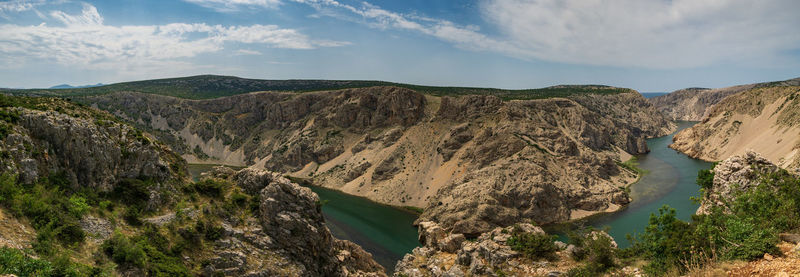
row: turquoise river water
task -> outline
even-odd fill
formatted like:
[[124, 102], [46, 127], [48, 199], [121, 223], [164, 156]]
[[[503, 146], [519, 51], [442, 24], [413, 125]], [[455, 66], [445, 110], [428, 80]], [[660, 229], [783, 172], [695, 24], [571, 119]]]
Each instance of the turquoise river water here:
[[[626, 235], [644, 231], [651, 213], [656, 213], [661, 206], [666, 204], [676, 209], [678, 217], [687, 221], [698, 207], [689, 197], [700, 195], [695, 181], [698, 170], [710, 168], [710, 163], [692, 159], [667, 147], [672, 141], [673, 135], [646, 140], [651, 152], [637, 156], [640, 168], [646, 171], [640, 180], [630, 187], [633, 200], [628, 206], [618, 212], [594, 216], [577, 223], [600, 228], [610, 227], [609, 232], [622, 247], [628, 246], [629, 242], [625, 239]], [[419, 244], [417, 240], [417, 229], [411, 225], [418, 215], [404, 209], [385, 205], [360, 197], [350, 195], [334, 190], [313, 186], [309, 187], [326, 203], [322, 209], [327, 225], [335, 237], [352, 241], [361, 246], [389, 271], [393, 270], [397, 261]], [[207, 165], [189, 165], [191, 176], [196, 176], [212, 167]], [[548, 231], [564, 234], [565, 228], [574, 228], [574, 224], [558, 226], [547, 226]], [[689, 127], [695, 122], [679, 122], [679, 130]]]

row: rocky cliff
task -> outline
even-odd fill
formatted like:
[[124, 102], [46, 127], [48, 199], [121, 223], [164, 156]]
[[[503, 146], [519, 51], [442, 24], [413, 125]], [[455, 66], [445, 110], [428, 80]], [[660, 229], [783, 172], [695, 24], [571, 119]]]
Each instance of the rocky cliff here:
[[314, 183], [389, 204], [426, 208], [421, 218], [439, 222], [462, 233], [475, 234], [527, 218], [543, 223], [557, 222], [617, 209], [629, 201], [622, 187], [636, 179], [635, 173], [618, 165], [632, 154], [648, 152], [644, 138], [668, 134], [675, 126], [633, 90], [597, 87], [586, 93], [564, 94], [565, 98], [505, 101], [491, 95], [435, 96], [400, 87], [371, 87], [306, 93], [260, 92], [206, 100], [189, 100], [149, 94], [122, 92], [74, 99], [118, 115], [151, 131], [182, 153], [188, 161], [253, 166], [308, 179]]
[[789, 168], [800, 168], [800, 86], [790, 82], [779, 82], [770, 86], [762, 85], [730, 96], [713, 106], [701, 122], [675, 135], [674, 143], [669, 146], [692, 157], [710, 161], [719, 161], [735, 155], [743, 154], [749, 149], [755, 150], [780, 167]]
[[[308, 189], [297, 186], [278, 174], [262, 170], [247, 169], [236, 172], [221, 167], [201, 182], [188, 182], [185, 161], [165, 145], [107, 113], [63, 100], [51, 98], [7, 97], [0, 94], [0, 164], [3, 170], [0, 175], [0, 246], [21, 249], [31, 248], [41, 262], [36, 275], [52, 272], [73, 272], [77, 276], [97, 274], [132, 276], [385, 276], [384, 269], [356, 244], [333, 238], [324, 223], [318, 197]], [[0, 272], [20, 274], [19, 269], [0, 265]]]
[[[423, 246], [416, 248], [402, 259], [396, 266], [394, 276], [422, 277], [427, 276], [558, 276], [582, 266], [577, 259], [586, 249], [558, 241], [552, 242], [549, 236], [540, 228], [527, 223], [522, 223], [502, 228], [498, 227], [471, 240], [466, 240], [463, 234], [450, 233], [434, 222], [420, 222], [419, 227], [419, 240]], [[608, 238], [609, 248], [617, 248], [617, 243], [607, 234], [599, 230], [584, 234], [586, 240], [595, 240], [601, 236]], [[545, 243], [527, 248], [519, 239], [528, 236], [547, 238]], [[526, 250], [552, 252], [540, 257], [530, 255]]]
[[710, 108], [727, 97], [741, 92], [755, 88], [780, 85], [783, 86], [800, 85], [800, 78], [780, 82], [752, 84], [713, 89], [705, 88], [688, 88], [675, 91], [669, 94], [648, 99], [657, 109], [673, 120], [696, 121], [700, 121], [710, 112]]
[[113, 191], [118, 184], [127, 179], [149, 179], [157, 185], [150, 187], [150, 197], [146, 206], [148, 210], [154, 210], [171, 200], [166, 192], [175, 191], [175, 186], [185, 181], [186, 175], [186, 162], [173, 152], [168, 147], [106, 113], [87, 108], [58, 99], [1, 97], [0, 114], [1, 120], [0, 163], [4, 171], [16, 174], [20, 183], [30, 185], [44, 178], [57, 178], [63, 180], [72, 188], [89, 188], [96, 191], [107, 193]]
[[714, 175], [711, 186], [704, 189], [704, 193], [701, 204], [696, 213], [699, 214], [710, 214], [711, 209], [716, 206], [725, 207], [726, 203], [733, 201], [739, 192], [749, 191], [753, 190], [762, 183], [762, 179], [765, 175], [778, 172], [779, 168], [756, 152], [749, 151], [744, 154], [731, 157], [724, 160], [711, 169]]
[[209, 252], [211, 257], [203, 270], [211, 277], [216, 273], [222, 273], [226, 275], [273, 276], [385, 276], [384, 268], [372, 259], [372, 255], [366, 252], [359, 246], [351, 242], [333, 238], [322, 217], [320, 199], [310, 189], [298, 186], [278, 174], [262, 170], [246, 169], [236, 172], [226, 172], [225, 168], [217, 168], [213, 174], [215, 178], [222, 178], [230, 181], [240, 188], [259, 199], [257, 216], [243, 220], [232, 216], [222, 219], [223, 232], [221, 237]]

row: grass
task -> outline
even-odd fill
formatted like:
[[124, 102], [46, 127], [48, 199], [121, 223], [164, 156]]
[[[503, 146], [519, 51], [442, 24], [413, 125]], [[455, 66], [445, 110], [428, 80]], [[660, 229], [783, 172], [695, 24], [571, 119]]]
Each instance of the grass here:
[[629, 92], [634, 90], [599, 85], [571, 86], [558, 86], [545, 88], [513, 90], [490, 88], [460, 87], [427, 86], [379, 81], [361, 80], [266, 80], [248, 79], [229, 76], [201, 75], [188, 77], [148, 80], [120, 83], [96, 87], [67, 89], [5, 89], [7, 93], [23, 95], [71, 97], [98, 95], [124, 91], [131, 91], [192, 99], [206, 99], [222, 97], [258, 91], [279, 91], [302, 92], [318, 91], [379, 86], [396, 86], [410, 89], [423, 93], [438, 96], [483, 95], [495, 95], [505, 100], [522, 99], [536, 99], [556, 97], [566, 97], [578, 94], [613, 94]]
[[634, 183], [638, 182], [644, 174], [647, 174], [647, 170], [645, 170], [639, 167], [638, 159], [636, 156], [632, 156], [630, 159], [624, 162], [616, 162], [617, 165], [627, 170], [636, 174], [637, 176], [636, 181], [632, 182]]
[[418, 214], [422, 214], [424, 211], [424, 209], [419, 207], [411, 206], [403, 206], [402, 208], [406, 209], [407, 210], [411, 211]]

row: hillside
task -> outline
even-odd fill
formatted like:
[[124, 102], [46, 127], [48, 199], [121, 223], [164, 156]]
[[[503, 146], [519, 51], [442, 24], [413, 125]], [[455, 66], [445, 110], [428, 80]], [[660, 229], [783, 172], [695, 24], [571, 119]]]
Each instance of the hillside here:
[[250, 169], [239, 171], [219, 169], [199, 182], [188, 182], [185, 161], [163, 144], [107, 113], [61, 99], [0, 96], [0, 190], [0, 274], [22, 276], [242, 276], [385, 276], [384, 269], [356, 244], [333, 238], [322, 217], [319, 198], [307, 188], [303, 188], [272, 172]]
[[297, 93], [291, 92], [259, 92], [205, 100], [190, 100], [152, 94], [125, 92], [72, 98], [77, 101], [106, 110], [150, 131], [169, 144], [191, 162], [245, 165], [284, 173], [390, 205], [424, 207], [422, 218], [436, 221], [464, 233], [475, 233], [526, 219], [543, 223], [558, 222], [618, 209], [629, 201], [623, 187], [636, 179], [636, 172], [623, 163], [633, 154], [648, 152], [644, 139], [668, 134], [675, 127], [634, 91], [614, 88], [614, 93], [584, 93], [597, 87], [557, 87], [566, 98], [503, 101], [500, 97], [488, 95], [436, 96], [401, 87], [374, 87]]
[[648, 99], [658, 110], [664, 113], [673, 120], [696, 121], [702, 120], [709, 112], [711, 107], [724, 99], [724, 98], [737, 93], [755, 88], [775, 86], [793, 86], [800, 85], [800, 78], [777, 82], [752, 84], [713, 89], [703, 88], [690, 88], [678, 90], [668, 94]]
[[743, 154], [750, 149], [763, 154], [766, 158], [784, 168], [800, 168], [800, 88], [793, 79], [788, 82], [782, 82], [758, 85], [748, 90], [729, 96], [712, 107], [700, 123], [675, 135], [674, 142], [670, 147], [685, 153], [689, 156], [709, 161], [719, 161], [735, 155]]
[[613, 94], [630, 91], [625, 89], [599, 85], [564, 85], [535, 89], [510, 90], [490, 88], [424, 86], [380, 81], [346, 80], [270, 80], [248, 79], [230, 76], [204, 75], [197, 76], [139, 81], [119, 83], [94, 87], [56, 89], [0, 89], [0, 92], [18, 95], [51, 96], [68, 97], [108, 94], [118, 92], [136, 92], [191, 99], [208, 99], [261, 91], [303, 92], [379, 86], [393, 86], [407, 88], [423, 93], [437, 96], [478, 95], [493, 95], [506, 100], [515, 99], [537, 99], [555, 97], [564, 97], [575, 94], [591, 93], [596, 94]]

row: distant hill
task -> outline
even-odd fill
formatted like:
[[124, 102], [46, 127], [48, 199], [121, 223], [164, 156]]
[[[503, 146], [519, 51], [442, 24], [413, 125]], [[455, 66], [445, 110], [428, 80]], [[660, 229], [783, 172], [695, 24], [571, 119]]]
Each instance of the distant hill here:
[[536, 89], [511, 90], [491, 88], [424, 86], [381, 81], [357, 80], [273, 80], [248, 79], [231, 76], [207, 75], [186, 77], [148, 80], [118, 83], [114, 84], [81, 88], [33, 89], [22, 90], [16, 89], [6, 89], [5, 92], [18, 95], [58, 96], [62, 97], [96, 95], [124, 91], [147, 93], [190, 99], [208, 99], [260, 91], [277, 91], [300, 92], [318, 91], [379, 86], [394, 86], [408, 88], [419, 92], [438, 96], [451, 95], [495, 95], [505, 100], [516, 99], [536, 99], [567, 96], [584, 93], [603, 94], [613, 94], [634, 91], [629, 89], [598, 85], [562, 85]]
[[651, 98], [647, 97], [652, 104], [658, 109], [674, 120], [699, 121], [709, 112], [711, 107], [729, 96], [745, 91], [756, 88], [790, 86], [797, 86], [800, 82], [800, 78], [796, 78], [783, 81], [749, 84], [722, 88], [711, 89], [709, 88], [699, 88], [695, 87], [678, 90], [668, 94]]
[[102, 86], [105, 84], [100, 83], [96, 83], [98, 84], [92, 85], [76, 86], [72, 86], [68, 84], [62, 84], [50, 87], [49, 89], [68, 89], [81, 88], [85, 88]]

